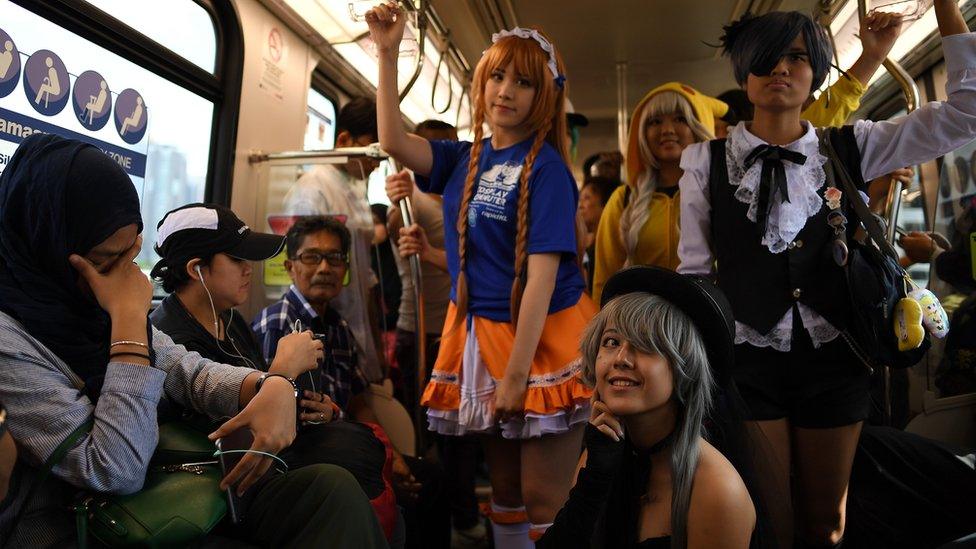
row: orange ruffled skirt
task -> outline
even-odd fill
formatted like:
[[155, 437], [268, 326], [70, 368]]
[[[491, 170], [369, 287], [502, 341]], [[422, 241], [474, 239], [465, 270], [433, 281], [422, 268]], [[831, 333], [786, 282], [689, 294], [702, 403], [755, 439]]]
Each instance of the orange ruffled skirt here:
[[470, 315], [463, 324], [452, 330], [457, 312], [454, 302], [449, 305], [438, 356], [421, 401], [428, 409], [429, 429], [442, 434], [459, 435], [470, 433], [500, 433], [507, 439], [522, 439], [566, 432], [574, 425], [588, 420], [592, 390], [583, 384], [578, 346], [584, 328], [598, 310], [589, 297], [583, 294], [577, 304], [547, 317], [530, 370], [524, 405], [524, 417], [501, 423], [494, 421], [494, 394], [497, 383], [503, 378], [514, 342], [515, 332], [512, 324]]

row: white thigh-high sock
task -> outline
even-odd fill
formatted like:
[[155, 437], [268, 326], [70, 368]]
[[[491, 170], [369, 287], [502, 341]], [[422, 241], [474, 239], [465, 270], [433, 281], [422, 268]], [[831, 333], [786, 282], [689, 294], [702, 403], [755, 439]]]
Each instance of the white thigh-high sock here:
[[495, 549], [534, 549], [535, 545], [529, 537], [529, 524], [524, 506], [516, 507], [508, 507], [499, 505], [491, 501], [491, 522]]

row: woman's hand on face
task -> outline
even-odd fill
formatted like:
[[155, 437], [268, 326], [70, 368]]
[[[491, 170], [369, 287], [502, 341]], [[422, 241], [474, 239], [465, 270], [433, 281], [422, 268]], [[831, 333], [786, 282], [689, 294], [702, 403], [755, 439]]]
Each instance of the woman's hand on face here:
[[313, 337], [312, 332], [308, 331], [290, 333], [280, 339], [274, 361], [269, 369], [269, 373], [279, 373], [294, 379], [305, 372], [315, 370], [324, 357], [324, 347], [321, 341]]
[[324, 394], [306, 390], [303, 394], [303, 398], [299, 404], [303, 411], [300, 415], [301, 422], [324, 423], [331, 422], [334, 418], [334, 410], [331, 398]]
[[[275, 377], [269, 377], [244, 409], [208, 436], [211, 441], [221, 438], [243, 428], [251, 429], [254, 439], [251, 450], [274, 454], [289, 446], [296, 436], [296, 405], [293, 385], [285, 380]], [[223, 479], [220, 484], [221, 491], [237, 483], [237, 493], [242, 494], [268, 470], [272, 463], [272, 458], [255, 453], [245, 453], [240, 461]]]
[[154, 288], [148, 278], [133, 261], [140, 252], [143, 240], [141, 235], [136, 238], [132, 246], [116, 259], [106, 271], [100, 272], [88, 259], [76, 254], [69, 255], [69, 262], [86, 282], [100, 307], [106, 311], [112, 318], [120, 319], [135, 316], [144, 317], [149, 311]]
[[496, 421], [505, 422], [524, 415], [524, 402], [527, 390], [527, 381], [523, 378], [517, 379], [514, 377], [506, 375], [498, 384], [494, 395], [494, 413]]
[[397, 54], [399, 50], [399, 45], [402, 40], [406, 22], [405, 11], [394, 2], [389, 2], [377, 6], [366, 12], [365, 18], [369, 28], [370, 35], [379, 53], [390, 53]]
[[400, 237], [397, 243], [398, 253], [404, 258], [419, 254], [422, 260], [426, 259], [430, 249], [430, 245], [425, 230], [419, 225], [415, 223], [409, 227], [404, 227], [400, 229], [399, 234]]
[[624, 439], [624, 431], [623, 426], [619, 420], [610, 411], [606, 404], [599, 400], [594, 400], [592, 404], [591, 411], [590, 424], [602, 433], [616, 442], [619, 442]]
[[386, 193], [393, 206], [398, 206], [400, 200], [412, 194], [414, 184], [412, 178], [407, 170], [401, 170], [401, 171], [391, 175], [386, 178]]

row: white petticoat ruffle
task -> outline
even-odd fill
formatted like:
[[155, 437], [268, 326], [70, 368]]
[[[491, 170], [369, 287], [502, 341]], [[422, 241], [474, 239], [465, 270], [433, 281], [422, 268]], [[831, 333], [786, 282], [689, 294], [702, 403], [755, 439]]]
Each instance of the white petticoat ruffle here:
[[[747, 343], [755, 347], [769, 347], [780, 352], [789, 352], [791, 348], [793, 328], [793, 312], [791, 307], [787, 312], [767, 334], [762, 334], [753, 328], [739, 321], [735, 321], [735, 344]], [[802, 324], [809, 335], [815, 348], [834, 340], [840, 335], [840, 331], [832, 325], [825, 319], [803, 304], [796, 303], [801, 318]]]
[[[767, 221], [766, 231], [761, 242], [772, 253], [779, 253], [785, 250], [803, 228], [808, 218], [816, 214], [822, 206], [823, 198], [817, 193], [825, 185], [826, 177], [823, 167], [827, 159], [819, 151], [819, 142], [815, 128], [805, 121], [806, 133], [798, 140], [784, 147], [807, 156], [805, 163], [800, 165], [784, 160], [790, 202], [782, 202], [780, 194], [776, 193]], [[747, 218], [755, 223], [757, 217], [759, 194], [758, 190], [763, 162], [759, 160], [746, 169], [743, 162], [753, 149], [767, 143], [747, 131], [745, 122], [741, 122], [729, 132], [726, 149], [726, 157], [729, 183], [737, 188], [734, 194], [735, 199], [748, 205]]]
[[[494, 395], [497, 384], [480, 355], [477, 338], [472, 324], [465, 342], [460, 379], [455, 381], [460, 385], [460, 405], [458, 410], [445, 410], [427, 409], [428, 429], [444, 435], [460, 436], [468, 434], [494, 434], [500, 432], [505, 439], [525, 439], [566, 432], [576, 425], [589, 420], [590, 406], [589, 401], [577, 402], [571, 410], [562, 410], [549, 414], [526, 413], [523, 418], [517, 418], [501, 423], [494, 421]], [[436, 380], [436, 372], [431, 379]], [[577, 363], [569, 367], [578, 367]]]

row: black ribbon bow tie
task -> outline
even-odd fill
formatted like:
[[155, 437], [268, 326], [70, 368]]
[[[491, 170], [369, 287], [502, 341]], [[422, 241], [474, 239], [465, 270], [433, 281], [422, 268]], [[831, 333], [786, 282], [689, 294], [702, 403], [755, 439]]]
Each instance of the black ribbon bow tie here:
[[765, 235], [767, 222], [773, 203], [773, 192], [778, 191], [781, 197], [782, 202], [790, 202], [785, 169], [783, 161], [788, 161], [802, 166], [806, 160], [806, 156], [798, 152], [774, 145], [763, 144], [753, 149], [744, 160], [744, 168], [748, 169], [759, 160], [763, 162], [761, 172], [757, 209], [756, 222], [760, 230], [760, 234]]

